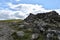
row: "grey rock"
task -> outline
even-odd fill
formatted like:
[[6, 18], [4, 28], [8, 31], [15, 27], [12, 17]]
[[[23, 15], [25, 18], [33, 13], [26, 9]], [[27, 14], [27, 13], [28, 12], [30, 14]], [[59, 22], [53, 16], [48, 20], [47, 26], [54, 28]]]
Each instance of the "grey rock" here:
[[35, 33], [31, 35], [33, 36], [32, 37], [31, 40], [37, 40], [39, 36], [39, 34]]
[[24, 25], [19, 25], [18, 27], [20, 28], [24, 28]]
[[60, 40], [60, 35], [58, 35], [58, 39]]
[[0, 30], [0, 40], [13, 40], [12, 35], [11, 37], [12, 32], [10, 28], [11, 27], [7, 27], [9, 26], [4, 24], [5, 25], [1, 27], [3, 28]]
[[15, 33], [17, 33], [17, 36], [22, 37], [24, 36], [24, 32], [23, 31], [19, 31]]

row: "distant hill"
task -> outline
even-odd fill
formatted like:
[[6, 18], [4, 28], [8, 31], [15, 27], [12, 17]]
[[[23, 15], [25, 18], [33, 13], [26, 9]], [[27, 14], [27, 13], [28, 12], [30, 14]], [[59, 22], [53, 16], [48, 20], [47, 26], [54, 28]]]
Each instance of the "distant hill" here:
[[7, 20], [0, 20], [0, 22], [18, 22], [23, 20], [21, 19], [11, 19]]

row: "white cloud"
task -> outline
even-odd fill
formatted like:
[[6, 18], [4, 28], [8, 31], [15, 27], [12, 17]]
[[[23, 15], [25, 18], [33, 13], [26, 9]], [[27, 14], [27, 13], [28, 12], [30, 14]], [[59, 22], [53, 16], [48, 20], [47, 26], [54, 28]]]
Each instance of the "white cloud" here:
[[23, 19], [25, 15], [25, 14], [22, 13], [24, 12], [14, 11], [6, 9], [4, 10], [0, 10], [0, 20], [9, 19]]
[[22, 0], [14, 0], [18, 2]]
[[37, 5], [29, 4], [23, 4], [13, 5], [12, 3], [8, 3], [8, 4], [10, 8], [15, 10], [18, 11], [26, 12], [30, 13], [33, 12], [31, 13], [43, 12], [47, 12], [52, 10], [46, 10], [45, 7], [44, 9], [42, 5], [39, 5], [35, 4]]
[[60, 9], [55, 9], [56, 12], [59, 13], [60, 16]]
[[[21, 18], [22, 19], [26, 18], [29, 14], [29, 13], [33, 13], [33, 14], [46, 12], [52, 11], [53, 10], [48, 10], [42, 7], [44, 6], [36, 4], [35, 5], [33, 4], [19, 4], [15, 5], [11, 3], [7, 3], [7, 4], [9, 7], [10, 8], [15, 10], [17, 11], [13, 11], [8, 9], [0, 10], [0, 16], [1, 14], [0, 19], [17, 19]], [[60, 9], [53, 9], [56, 11], [59, 13], [60, 13]]]
[[22, 0], [10, 0], [12, 3], [13, 1], [18, 2]]

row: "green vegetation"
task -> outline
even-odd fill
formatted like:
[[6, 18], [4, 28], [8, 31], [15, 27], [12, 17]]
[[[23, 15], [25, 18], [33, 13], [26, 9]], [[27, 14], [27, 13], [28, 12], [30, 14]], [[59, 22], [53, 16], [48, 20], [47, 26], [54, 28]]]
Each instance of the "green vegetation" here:
[[14, 39], [15, 40], [30, 40], [31, 38], [31, 33], [29, 33], [25, 32], [24, 36], [22, 37], [17, 36], [16, 32], [15, 31], [12, 35], [12, 36]]
[[40, 33], [39, 38], [38, 40], [44, 40], [44, 36], [45, 35], [41, 34]]
[[21, 22], [23, 20], [19, 19], [12, 19], [8, 20], [0, 20], [0, 22]]

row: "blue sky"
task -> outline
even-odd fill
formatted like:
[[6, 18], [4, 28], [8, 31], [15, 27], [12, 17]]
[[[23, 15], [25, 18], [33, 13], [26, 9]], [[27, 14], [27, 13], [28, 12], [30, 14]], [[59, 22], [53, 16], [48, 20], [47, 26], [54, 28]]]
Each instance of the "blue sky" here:
[[60, 0], [0, 0], [0, 20], [11, 19], [22, 19], [26, 18], [29, 14], [30, 13], [37, 14], [35, 13], [48, 12], [54, 10], [60, 14]]
[[14, 4], [36, 4], [43, 5], [44, 8], [49, 9], [60, 9], [60, 0], [22, 0], [18, 1], [14, 0], [0, 0], [0, 9], [2, 7], [3, 8], [7, 8], [8, 6], [4, 3], [10, 2]]
[[55, 9], [60, 8], [60, 0], [24, 0], [20, 2], [23, 3], [31, 4], [35, 4], [44, 5], [42, 6], [48, 9]]

